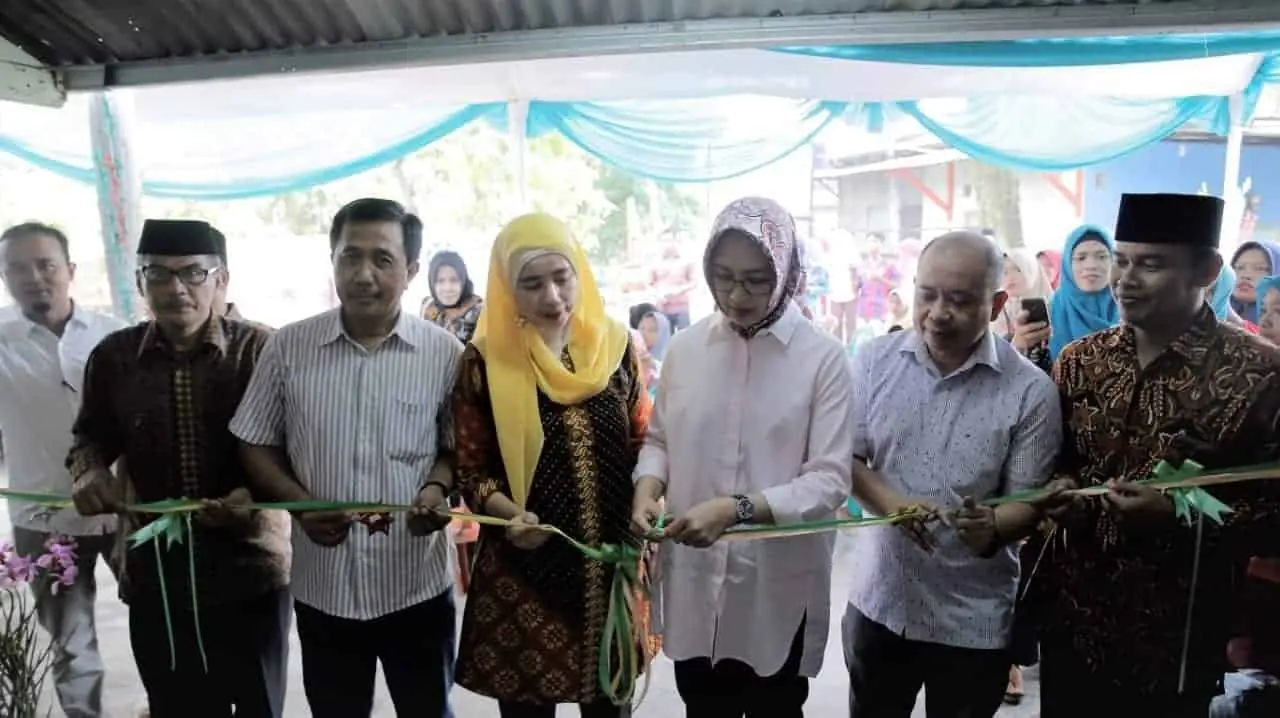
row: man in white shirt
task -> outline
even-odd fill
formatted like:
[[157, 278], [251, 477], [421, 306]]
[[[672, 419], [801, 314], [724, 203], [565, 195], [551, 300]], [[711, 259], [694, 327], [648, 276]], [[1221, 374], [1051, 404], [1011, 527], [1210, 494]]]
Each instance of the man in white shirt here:
[[[330, 247], [341, 307], [281, 328], [264, 348], [245, 397], [229, 428], [242, 441], [241, 452], [255, 481], [255, 494], [282, 501], [320, 500], [418, 505], [422, 514], [447, 507], [445, 498], [452, 490], [452, 472], [438, 438], [440, 428], [463, 347], [450, 333], [401, 309], [401, 295], [418, 270], [423, 224], [396, 202], [362, 198], [347, 205], [333, 218]], [[428, 522], [423, 531], [396, 516], [390, 524], [370, 522], [366, 531], [346, 512], [310, 512], [297, 515], [302, 531], [293, 531], [292, 587], [306, 694], [313, 718], [364, 718], [371, 714], [377, 664], [381, 666], [398, 717], [448, 718], [455, 650], [455, 608], [452, 595], [452, 565], [448, 534], [436, 531], [448, 521]]]
[[[76, 267], [70, 260], [67, 237], [58, 229], [36, 222], [9, 227], [0, 237], [0, 273], [19, 310], [0, 324], [0, 432], [3, 436], [10, 488], [19, 490], [70, 495], [73, 481], [65, 466], [81, 394], [85, 364], [92, 349], [106, 335], [126, 325], [116, 318], [89, 312], [75, 305], [69, 294]], [[103, 663], [98, 651], [94, 617], [96, 590], [94, 575], [99, 557], [110, 560], [116, 523], [114, 517], [81, 518], [73, 508], [51, 511], [13, 500], [8, 504], [15, 548], [20, 555], [40, 556], [51, 533], [73, 537], [76, 546], [78, 577], [72, 586], [55, 593], [41, 586], [34, 594], [38, 620], [52, 637], [55, 648], [53, 675], [58, 699], [67, 718], [92, 718], [102, 715]]]
[[1041, 486], [1048, 480], [1063, 435], [1059, 399], [1053, 380], [1004, 341], [993, 336], [987, 327], [1007, 299], [1001, 287], [1003, 254], [989, 239], [970, 233], [953, 233], [934, 240], [919, 257], [914, 300], [914, 328], [870, 340], [854, 357], [854, 495], [868, 513], [884, 517], [915, 503], [940, 508], [950, 526], [860, 528], [851, 561], [853, 579], [843, 627], [845, 659], [850, 675], [850, 718], [909, 718], [923, 683], [928, 718], [990, 718], [1001, 704], [1011, 661], [1008, 652], [1019, 567], [1015, 545], [1032, 531], [1039, 516], [1027, 504], [1007, 504], [995, 509], [974, 507], [971, 502]]
[[661, 608], [654, 627], [663, 634], [665, 652], [674, 660], [677, 687], [690, 717], [802, 718], [809, 680], [820, 670], [828, 630], [833, 537], [830, 533], [752, 541], [716, 542], [727, 528], [743, 523], [784, 524], [830, 518], [849, 496], [852, 453], [851, 385], [844, 351], [834, 339], [803, 318], [792, 300], [799, 280], [794, 221], [786, 211], [768, 199], [748, 198], [732, 203], [716, 220], [704, 266], [719, 311], [675, 336], [669, 348], [648, 433], [637, 464], [633, 516], [636, 532], [648, 533], [657, 518], [660, 496], [674, 517], [665, 532], [675, 543], [662, 546], [658, 588]]

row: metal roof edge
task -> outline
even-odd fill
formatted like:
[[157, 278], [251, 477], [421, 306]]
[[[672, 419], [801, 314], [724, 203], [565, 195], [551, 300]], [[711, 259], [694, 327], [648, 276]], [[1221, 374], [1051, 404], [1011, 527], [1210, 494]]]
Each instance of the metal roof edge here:
[[293, 73], [354, 70], [385, 66], [444, 65], [527, 59], [685, 50], [792, 46], [799, 45], [952, 42], [958, 35], [974, 41], [1031, 37], [1162, 33], [1179, 31], [1220, 32], [1280, 24], [1280, 1], [1261, 7], [1236, 0], [1195, 0], [1135, 6], [1093, 5], [905, 12], [874, 12], [811, 16], [700, 20], [521, 31], [350, 44], [54, 68], [70, 91]]

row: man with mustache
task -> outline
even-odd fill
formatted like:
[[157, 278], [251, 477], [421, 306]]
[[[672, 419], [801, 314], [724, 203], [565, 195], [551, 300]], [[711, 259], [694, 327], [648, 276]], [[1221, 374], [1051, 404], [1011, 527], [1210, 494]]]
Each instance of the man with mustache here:
[[1211, 470], [1280, 460], [1280, 350], [1244, 331], [1218, 321], [1203, 297], [1223, 265], [1217, 249], [1224, 203], [1216, 197], [1164, 194], [1123, 196], [1115, 231], [1116, 249], [1110, 279], [1123, 324], [1087, 336], [1064, 347], [1054, 370], [1063, 403], [1065, 438], [1055, 486], [1065, 488], [1107, 485], [1111, 491], [1093, 500], [1059, 494], [1040, 505], [1057, 519], [1058, 530], [1048, 548], [1029, 544], [1026, 555], [1040, 563], [1029, 589], [1041, 612], [1042, 716], [1049, 718], [1148, 713], [1166, 718], [1203, 717], [1227, 667], [1226, 645], [1234, 633], [1235, 586], [1242, 585], [1249, 557], [1275, 555], [1280, 542], [1280, 485], [1261, 481], [1211, 487], [1208, 491], [1232, 508], [1221, 525], [1206, 518], [1189, 527], [1179, 524], [1171, 498], [1137, 482], [1151, 475], [1161, 460], [1175, 466], [1190, 459]]
[[381, 665], [397, 715], [433, 718], [452, 716], [447, 700], [453, 681], [455, 621], [449, 536], [439, 531], [449, 520], [440, 516], [453, 485], [447, 405], [463, 345], [447, 331], [400, 308], [403, 293], [418, 271], [423, 238], [422, 221], [392, 200], [370, 198], [351, 201], [334, 215], [330, 233], [333, 273], [341, 307], [283, 327], [267, 345], [244, 400], [231, 425], [259, 492], [272, 499], [417, 504], [419, 514], [407, 520], [365, 517], [369, 530], [355, 526], [358, 517], [344, 511], [300, 512], [293, 538], [293, 590], [306, 696], [314, 718], [364, 718], [371, 715], [377, 666]]
[[118, 459], [127, 460], [132, 490], [140, 503], [189, 497], [206, 501], [192, 523], [190, 546], [145, 546], [128, 550], [120, 591], [128, 606], [131, 647], [147, 695], [151, 718], [226, 717], [276, 718], [282, 714], [286, 679], [289, 621], [287, 548], [278, 523], [269, 515], [239, 508], [250, 500], [248, 476], [228, 427], [270, 332], [260, 327], [213, 314], [215, 296], [227, 281], [225, 237], [205, 221], [146, 220], [138, 245], [137, 286], [155, 318], [107, 336], [90, 355], [85, 372], [84, 397], [66, 464], [76, 481], [73, 497], [80, 514], [90, 516], [120, 512], [126, 489], [107, 468]]
[[[0, 276], [17, 304], [18, 314], [0, 324], [0, 427], [3, 431], [10, 487], [22, 491], [68, 494], [73, 484], [63, 462], [72, 441], [71, 428], [80, 399], [85, 363], [91, 350], [106, 335], [124, 326], [120, 319], [88, 311], [71, 300], [70, 290], [77, 266], [70, 260], [68, 239], [60, 230], [44, 224], [28, 223], [11, 227], [0, 234]], [[73, 509], [47, 511], [14, 500], [8, 503], [15, 549], [23, 556], [41, 555], [52, 533], [74, 538], [79, 580], [56, 593], [43, 586], [34, 592], [37, 617], [54, 641], [53, 676], [61, 707], [70, 718], [96, 718], [102, 715], [103, 663], [98, 651], [94, 617], [96, 593], [93, 577], [100, 556], [109, 561], [116, 523], [113, 517], [80, 518]]]

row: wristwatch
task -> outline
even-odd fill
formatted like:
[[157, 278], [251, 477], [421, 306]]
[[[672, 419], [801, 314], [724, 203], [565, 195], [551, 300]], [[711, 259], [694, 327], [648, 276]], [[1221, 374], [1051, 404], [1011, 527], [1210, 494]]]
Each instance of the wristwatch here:
[[755, 505], [748, 496], [739, 494], [732, 497], [736, 501], [735, 518], [735, 525], [751, 522], [755, 515]]

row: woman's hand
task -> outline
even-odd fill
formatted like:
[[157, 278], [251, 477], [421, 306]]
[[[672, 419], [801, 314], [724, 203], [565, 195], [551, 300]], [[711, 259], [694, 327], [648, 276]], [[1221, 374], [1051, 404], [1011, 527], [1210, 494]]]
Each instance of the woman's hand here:
[[682, 516], [675, 519], [665, 531], [667, 537], [679, 543], [698, 548], [705, 548], [714, 544], [727, 529], [735, 524], [737, 515], [737, 501], [729, 497], [721, 497], [705, 501], [695, 506]]
[[1051, 332], [1049, 322], [1029, 322], [1030, 314], [1025, 311], [1019, 311], [1015, 316], [1013, 322], [1013, 331], [1010, 341], [1013, 347], [1022, 354], [1027, 354], [1033, 349], [1049, 341]]
[[506, 527], [506, 537], [515, 546], [523, 550], [533, 550], [542, 546], [550, 537], [550, 533], [537, 527], [540, 523], [538, 517], [533, 512], [525, 512], [513, 519], [514, 525]]

